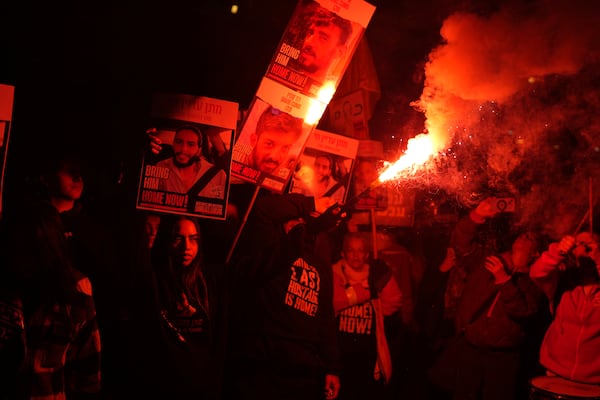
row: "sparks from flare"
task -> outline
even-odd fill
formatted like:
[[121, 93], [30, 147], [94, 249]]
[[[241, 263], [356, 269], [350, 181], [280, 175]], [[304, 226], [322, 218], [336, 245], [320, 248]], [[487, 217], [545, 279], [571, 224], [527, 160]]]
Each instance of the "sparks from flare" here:
[[425, 134], [420, 134], [408, 141], [406, 150], [402, 156], [396, 161], [388, 165], [378, 177], [378, 183], [383, 183], [399, 177], [402, 173], [414, 171], [416, 167], [421, 166], [433, 156], [435, 152], [434, 145], [431, 135]]

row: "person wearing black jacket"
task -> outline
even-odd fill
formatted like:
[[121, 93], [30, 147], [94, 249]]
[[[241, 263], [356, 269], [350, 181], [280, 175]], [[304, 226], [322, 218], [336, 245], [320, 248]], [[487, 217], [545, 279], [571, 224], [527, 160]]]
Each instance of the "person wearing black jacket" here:
[[333, 302], [332, 272], [330, 266], [322, 262], [315, 253], [313, 247], [316, 234], [334, 226], [339, 220], [331, 210], [316, 219], [315, 209], [325, 210], [332, 200], [326, 198], [315, 202], [314, 198], [296, 194], [266, 194], [258, 197], [250, 214], [234, 256], [228, 267], [231, 282], [229, 351], [227, 377], [232, 380], [229, 385], [231, 399], [335, 399], [339, 390], [339, 352], [337, 343]]

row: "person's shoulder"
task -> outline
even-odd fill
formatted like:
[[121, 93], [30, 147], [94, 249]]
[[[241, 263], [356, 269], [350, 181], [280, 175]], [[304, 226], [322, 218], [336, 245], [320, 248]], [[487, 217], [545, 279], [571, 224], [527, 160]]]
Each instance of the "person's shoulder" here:
[[158, 161], [156, 164], [156, 166], [160, 167], [164, 167], [171, 168], [173, 164], [172, 159], [173, 158], [168, 158]]

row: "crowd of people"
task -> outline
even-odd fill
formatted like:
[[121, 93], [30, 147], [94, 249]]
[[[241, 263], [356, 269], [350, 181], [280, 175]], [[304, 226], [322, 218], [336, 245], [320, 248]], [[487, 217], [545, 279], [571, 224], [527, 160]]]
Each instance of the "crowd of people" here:
[[[302, 399], [387, 399], [407, 397], [419, 399], [527, 399], [533, 390], [557, 390], [532, 387], [534, 378], [542, 376], [593, 390], [600, 389], [600, 329], [595, 324], [600, 308], [600, 237], [586, 226], [574, 235], [551, 239], [534, 230], [523, 230], [511, 225], [511, 214], [497, 208], [494, 197], [485, 197], [472, 209], [456, 207], [453, 219], [403, 228], [405, 232], [385, 233], [386, 240], [373, 241], [373, 231], [348, 222], [353, 210], [331, 198], [292, 193], [277, 194], [261, 189], [251, 203], [243, 193], [255, 191], [252, 184], [236, 183], [230, 192], [230, 211], [225, 221], [139, 210], [125, 204], [102, 213], [87, 203], [88, 176], [82, 160], [56, 154], [42, 169], [17, 207], [7, 207], [0, 226], [0, 399], [115, 399], [150, 396], [173, 398]], [[238, 217], [248, 211], [245, 222]]]

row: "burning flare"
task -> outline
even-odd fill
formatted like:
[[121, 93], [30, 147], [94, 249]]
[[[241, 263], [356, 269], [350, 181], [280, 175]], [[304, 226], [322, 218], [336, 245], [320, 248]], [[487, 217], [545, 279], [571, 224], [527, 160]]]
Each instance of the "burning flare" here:
[[422, 133], [413, 138], [408, 141], [407, 148], [403, 155], [396, 161], [388, 165], [380, 174], [378, 178], [378, 183], [383, 183], [402, 176], [404, 172], [409, 173], [414, 172], [416, 168], [422, 165], [432, 157], [436, 152], [433, 140], [431, 135]]

